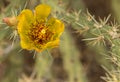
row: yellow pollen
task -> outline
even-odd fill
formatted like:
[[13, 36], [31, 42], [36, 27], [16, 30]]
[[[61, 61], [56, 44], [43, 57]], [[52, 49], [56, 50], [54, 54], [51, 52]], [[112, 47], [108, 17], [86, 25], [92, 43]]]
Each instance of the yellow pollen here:
[[44, 30], [43, 28], [41, 31], [42, 34], [45, 34], [46, 32], [45, 28]]
[[44, 23], [38, 23], [38, 22], [35, 24], [31, 24], [31, 28], [29, 33], [28, 34], [30, 39], [37, 44], [44, 44], [50, 40], [51, 40], [52, 37], [54, 33], [50, 31]]

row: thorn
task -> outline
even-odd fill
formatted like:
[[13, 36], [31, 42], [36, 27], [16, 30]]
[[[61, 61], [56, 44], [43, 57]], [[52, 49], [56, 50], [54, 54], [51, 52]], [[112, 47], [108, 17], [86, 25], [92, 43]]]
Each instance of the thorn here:
[[35, 59], [37, 52], [35, 50], [34, 53], [33, 58]]

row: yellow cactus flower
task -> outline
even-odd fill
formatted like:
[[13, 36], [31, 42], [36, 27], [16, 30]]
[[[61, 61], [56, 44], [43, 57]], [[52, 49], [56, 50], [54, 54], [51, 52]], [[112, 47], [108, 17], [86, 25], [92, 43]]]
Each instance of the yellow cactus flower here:
[[27, 9], [23, 10], [18, 16], [17, 19], [18, 17], [18, 23], [17, 27], [19, 36], [20, 36], [21, 46], [23, 49], [34, 50], [38, 51], [39, 52], [48, 48], [52, 48], [57, 46], [59, 45], [60, 37], [62, 33], [64, 30], [64, 24], [59, 20], [55, 18], [51, 18], [49, 17], [48, 19], [48, 17], [50, 13], [51, 9], [48, 5], [44, 4], [41, 4], [36, 7], [34, 12], [30, 11], [32, 10]]

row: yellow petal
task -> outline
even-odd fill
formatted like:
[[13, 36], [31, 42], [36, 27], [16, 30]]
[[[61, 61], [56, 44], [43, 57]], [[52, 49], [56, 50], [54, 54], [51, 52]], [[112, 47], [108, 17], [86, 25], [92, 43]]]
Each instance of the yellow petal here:
[[47, 15], [49, 15], [51, 10], [50, 6], [49, 6], [45, 4], [42, 4], [38, 5], [35, 9], [35, 15], [39, 20], [39, 18], [43, 18], [43, 19], [47, 17], [49, 16]]
[[44, 49], [49, 48], [57, 47], [58, 46], [60, 42], [59, 38], [53, 41], [51, 41], [46, 44], [45, 43]]
[[28, 41], [23, 40], [22, 38], [20, 42], [22, 48], [25, 49], [31, 50], [32, 48], [31, 44], [29, 43], [28, 42]]
[[34, 17], [33, 18], [33, 14], [31, 10], [25, 9], [27, 10], [23, 10], [17, 18], [18, 18], [18, 28], [17, 26], [18, 32], [24, 31], [27, 31], [29, 29], [30, 25], [33, 21]]
[[53, 30], [51, 31], [55, 33], [55, 35], [59, 37], [64, 30], [64, 23], [61, 21], [57, 19], [53, 18], [52, 18], [48, 20], [48, 25], [49, 29]]
[[18, 21], [23, 21], [22, 18], [25, 18], [25, 21], [30, 23], [33, 19], [33, 14], [31, 10], [27, 9], [23, 10], [18, 16]]
[[34, 47], [33, 49], [38, 52], [40, 52], [44, 50]]
[[32, 11], [31, 11], [27, 9], [25, 10], [23, 10], [18, 17], [18, 26], [17, 27], [18, 31], [21, 41], [21, 47], [25, 49], [31, 49], [31, 40], [29, 39], [27, 34], [30, 28], [30, 24], [32, 23], [33, 19], [33, 15]]

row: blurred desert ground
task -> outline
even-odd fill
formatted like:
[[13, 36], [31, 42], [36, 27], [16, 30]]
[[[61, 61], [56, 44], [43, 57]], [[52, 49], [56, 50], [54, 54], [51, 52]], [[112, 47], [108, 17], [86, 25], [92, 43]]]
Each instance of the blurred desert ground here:
[[[36, 81], [32, 81], [30, 77], [34, 70], [34, 68], [36, 65], [36, 58], [33, 58], [34, 53], [29, 51], [25, 50], [20, 51], [21, 48], [18, 46], [21, 46], [17, 43], [15, 43], [13, 48], [11, 50], [12, 40], [9, 39], [9, 36], [12, 31], [11, 29], [7, 30], [9, 29], [4, 30], [5, 25], [1, 25], [0, 28], [0, 82], [18, 82], [18, 78], [19, 80], [19, 82], [38, 82]], [[68, 28], [69, 32], [73, 38], [73, 39], [75, 42], [74, 46], [75, 45], [81, 54], [79, 54], [79, 62], [80, 62], [84, 72], [87, 80], [89, 81], [87, 82], [106, 82], [101, 79], [101, 76], [104, 76], [106, 72], [105, 71], [101, 66], [103, 64], [99, 62], [103, 59], [101, 55], [96, 53], [95, 48], [93, 49], [89, 48], [86, 42], [82, 41], [83, 36], [77, 37], [78, 34], [74, 32], [74, 29], [70, 28]], [[114, 13], [111, 7], [111, 0], [85, 0], [81, 1], [83, 2], [82, 4], [80, 0], [62, 0], [62, 3], [66, 3], [66, 10], [67, 8], [70, 12], [75, 10], [79, 10], [80, 5], [81, 3], [84, 7], [82, 8], [88, 9], [88, 10], [91, 14], [95, 16], [96, 20], [100, 19], [99, 18], [99, 17], [103, 19], [103, 18], [109, 16], [107, 15], [112, 14], [110, 21], [113, 21], [114, 17], [115, 19]], [[68, 74], [64, 68], [64, 65], [63, 56], [59, 48], [59, 47], [51, 50], [51, 54], [53, 58], [52, 66], [49, 68], [50, 73], [46, 73], [41, 77], [47, 80], [42, 81], [44, 82], [65, 82], [69, 75]], [[26, 1], [28, 1], [27, 9], [28, 8], [32, 9], [42, 1], [39, 0], [0, 0], [0, 20], [2, 20], [2, 17], [9, 16], [12, 10], [16, 10], [20, 7], [19, 6], [23, 7], [25, 5]], [[37, 65], [40, 62], [40, 63], [45, 62], [44, 58], [43, 61], [39, 61], [39, 62], [37, 60]], [[44, 66], [39, 66], [41, 67], [37, 69], [45, 69]], [[72, 61], [65, 65], [69, 65], [67, 64], [72, 63], [75, 61], [70, 60]], [[74, 82], [81, 82], [76, 79], [75, 80]], [[77, 54], [73, 54], [74, 57]], [[48, 78], [52, 78], [52, 80], [51, 80]], [[53, 0], [52, 0], [53, 2], [55, 1]], [[68, 26], [71, 27], [70, 25]], [[36, 76], [33, 78], [34, 79]]]

